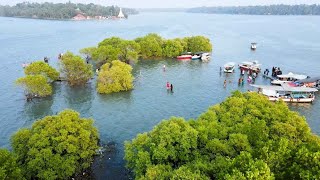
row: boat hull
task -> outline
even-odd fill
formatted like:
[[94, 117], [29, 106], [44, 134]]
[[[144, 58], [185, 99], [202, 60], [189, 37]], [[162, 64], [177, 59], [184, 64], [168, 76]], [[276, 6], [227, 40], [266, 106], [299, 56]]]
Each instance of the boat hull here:
[[230, 69], [226, 70], [228, 69], [224, 69], [224, 72], [227, 73], [233, 73], [234, 72], [234, 68]]
[[191, 54], [190, 56], [188, 55], [181, 55], [183, 56], [178, 56], [177, 59], [180, 60], [191, 60], [192, 58]]
[[281, 100], [285, 102], [292, 103], [311, 103], [315, 100], [314, 96], [313, 98], [303, 98], [299, 99], [295, 98], [282, 98], [272, 97], [268, 97], [270, 101], [277, 101]]

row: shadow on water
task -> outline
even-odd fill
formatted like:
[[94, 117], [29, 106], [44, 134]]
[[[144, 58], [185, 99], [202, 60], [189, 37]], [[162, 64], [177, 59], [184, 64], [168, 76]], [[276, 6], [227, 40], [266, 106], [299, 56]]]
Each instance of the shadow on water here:
[[65, 82], [63, 85], [63, 93], [64, 91], [63, 98], [65, 99], [66, 107], [72, 109], [73, 109], [81, 113], [81, 114], [92, 115], [90, 112], [92, 105], [92, 103], [94, 100], [95, 87], [93, 82], [90, 82], [83, 86], [76, 86], [72, 87], [68, 85]]
[[34, 121], [42, 118], [48, 115], [52, 115], [56, 113], [52, 110], [52, 106], [54, 102], [54, 100], [57, 94], [59, 94], [61, 91], [61, 87], [60, 83], [53, 83], [52, 86], [53, 96], [42, 98], [36, 98], [30, 101], [26, 101], [24, 105], [24, 112], [27, 118], [27, 119], [24, 126], [30, 126]]
[[31, 101], [25, 102], [24, 108], [24, 112], [27, 118], [27, 119], [24, 126], [30, 126], [34, 121], [42, 118], [48, 115], [54, 114], [51, 108], [54, 101], [54, 98], [52, 97], [48, 97], [46, 98], [38, 99], [34, 99]]

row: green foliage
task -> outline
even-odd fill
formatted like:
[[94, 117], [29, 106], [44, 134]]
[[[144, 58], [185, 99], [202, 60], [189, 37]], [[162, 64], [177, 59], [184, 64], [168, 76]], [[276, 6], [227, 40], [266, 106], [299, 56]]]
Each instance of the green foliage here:
[[212, 44], [211, 44], [209, 39], [203, 36], [194, 36], [190, 37], [187, 37], [183, 40], [187, 42], [187, 51], [190, 52], [201, 52], [199, 51], [211, 52], [212, 50]]
[[17, 158], [11, 153], [7, 150], [3, 149], [0, 149], [0, 180], [20, 179], [24, 179], [22, 175], [21, 170], [16, 161], [17, 161]]
[[212, 46], [210, 40], [202, 36], [189, 37], [182, 39], [178, 38], [166, 40], [157, 34], [152, 33], [142, 37], [137, 38], [134, 40], [125, 40], [118, 37], [113, 37], [107, 38], [100, 42], [97, 48], [93, 47], [85, 48], [80, 51], [81, 53], [89, 56], [98, 63], [98, 67], [105, 63], [109, 63], [112, 61], [117, 59], [123, 62], [129, 63], [132, 62], [137, 62], [139, 57], [143, 59], [154, 59], [163, 57], [167, 57], [172, 58], [177, 56], [186, 51], [198, 52], [201, 51], [212, 51]]
[[127, 62], [131, 61], [133, 62], [137, 62], [139, 56], [140, 50], [140, 45], [134, 41], [130, 40], [125, 40], [121, 42], [118, 47], [120, 49], [119, 60], [124, 61], [122, 62]]
[[104, 46], [108, 46], [109, 45], [114, 47], [118, 47], [119, 45], [119, 44], [124, 40], [118, 37], [109, 37], [111, 38], [107, 38], [102, 41], [98, 44], [98, 47]]
[[[69, 3], [55, 3], [57, 4], [47, 2], [43, 3], [36, 3], [22, 2], [24, 3], [19, 3], [14, 6], [0, 6], [0, 16], [17, 17], [27, 17], [31, 18], [50, 19], [71, 19], [79, 13], [84, 14], [88, 16], [117, 16], [121, 8], [114, 6], [107, 6], [107, 7], [90, 3], [91, 4], [83, 4], [77, 3], [79, 4]], [[123, 12], [126, 16], [129, 14], [136, 14], [138, 13], [135, 9], [123, 8]]]
[[103, 64], [107, 62], [109, 62], [109, 63], [114, 60], [119, 59], [120, 61], [129, 63], [130, 61], [135, 62], [137, 62], [139, 53], [140, 51], [140, 45], [134, 41], [130, 40], [125, 40], [118, 37], [113, 37], [105, 39], [103, 41], [98, 44], [98, 50], [94, 53], [93, 60], [97, 60]]
[[168, 121], [163, 121], [148, 133], [140, 134], [133, 140], [125, 143], [125, 158], [127, 162], [127, 167], [134, 171], [136, 178], [147, 179], [157, 179], [157, 175], [163, 179], [262, 179], [320, 179], [320, 138], [312, 134], [310, 129], [305, 119], [295, 112], [289, 110], [286, 104], [282, 102], [271, 103], [264, 97], [256, 93], [244, 93], [236, 92], [220, 104], [211, 107], [196, 120], [185, 121], [180, 118], [173, 118]]
[[54, 116], [47, 116], [44, 118], [35, 122], [31, 129], [20, 129], [12, 138], [12, 145], [14, 153], [18, 155], [18, 161], [23, 167], [25, 171], [25, 177], [28, 179], [65, 179], [89, 167], [98, 148], [98, 134], [97, 130], [93, 125], [93, 120], [80, 117], [79, 113], [71, 110], [65, 110]]
[[88, 64], [86, 64], [84, 60], [79, 56], [74, 55], [70, 52], [68, 52], [64, 54], [61, 60], [61, 70], [66, 79], [71, 86], [78, 85], [82, 85], [88, 82], [93, 76], [92, 65]]
[[112, 61], [112, 63], [107, 63], [102, 66], [98, 75], [97, 86], [97, 91], [102, 94], [106, 94], [114, 92], [125, 91], [127, 91], [133, 88], [133, 84], [132, 67], [129, 65], [118, 60], [114, 60], [116, 61]]
[[99, 66], [106, 63], [110, 63], [112, 61], [116, 59], [118, 59], [119, 53], [120, 53], [120, 49], [118, 48], [116, 48], [110, 45], [106, 45], [108, 46], [101, 46], [96, 49], [93, 53], [92, 55], [92, 59], [97, 62]]
[[188, 12], [199, 13], [204, 13], [223, 14], [241, 14], [262, 15], [320, 15], [320, 5], [312, 4], [314, 5], [308, 5], [304, 4], [298, 5], [291, 5], [277, 4], [279, 5], [259, 6], [241, 6], [219, 7], [202, 7], [189, 9]]
[[48, 64], [42, 61], [37, 61], [32, 63], [24, 69], [25, 74], [28, 75], [41, 75], [45, 76], [48, 80], [49, 81], [54, 81], [58, 79], [59, 77], [59, 72]]
[[171, 118], [170, 120], [164, 121], [155, 127], [152, 131], [148, 133], [140, 134], [134, 139], [130, 142], [125, 142], [125, 158], [127, 161], [127, 167], [133, 169], [137, 178], [143, 177], [146, 172], [155, 171], [153, 165], [161, 165], [173, 167], [177, 167], [181, 166], [186, 163], [193, 160], [193, 151], [195, 151], [197, 146], [197, 138], [198, 134], [196, 130], [194, 129], [186, 122], [181, 118]]
[[24, 88], [26, 94], [33, 97], [43, 97], [48, 96], [52, 94], [52, 88], [47, 82], [47, 80], [45, 76], [41, 75], [27, 75], [27, 76], [20, 78], [16, 80], [16, 84]]
[[154, 58], [161, 57], [163, 56], [162, 51], [163, 39], [159, 35], [152, 33], [147, 35], [146, 36], [135, 39], [136, 42], [140, 45], [141, 49], [140, 55], [143, 59], [150, 58]]
[[165, 57], [169, 57], [171, 58], [176, 57], [181, 54], [184, 50], [184, 48], [180, 41], [176, 39], [172, 40], [166, 40], [164, 43], [163, 52], [163, 56]]
[[84, 48], [79, 51], [81, 54], [91, 57], [93, 56], [93, 53], [98, 49], [95, 47], [86, 47], [88, 48]]

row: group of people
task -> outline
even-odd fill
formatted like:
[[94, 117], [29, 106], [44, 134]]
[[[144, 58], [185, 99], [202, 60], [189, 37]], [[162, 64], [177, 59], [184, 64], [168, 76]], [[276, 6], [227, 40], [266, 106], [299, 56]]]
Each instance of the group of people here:
[[167, 81], [166, 86], [168, 93], [170, 90], [173, 94], [173, 84], [171, 84], [168, 82]]
[[281, 72], [280, 67], [273, 67], [272, 70], [272, 76], [275, 77], [278, 75], [282, 75], [282, 70]]
[[269, 72], [269, 69], [265, 69], [264, 74], [264, 75], [268, 76]]
[[243, 77], [240, 77], [238, 81], [238, 85], [240, 86], [241, 84], [243, 86], [244, 85], [244, 81]]

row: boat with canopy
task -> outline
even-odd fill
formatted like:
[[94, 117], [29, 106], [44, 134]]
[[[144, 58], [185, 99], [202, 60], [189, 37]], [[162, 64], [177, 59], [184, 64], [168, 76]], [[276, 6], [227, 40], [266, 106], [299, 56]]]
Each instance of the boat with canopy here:
[[263, 94], [263, 95], [267, 96], [270, 101], [276, 101], [283, 100], [284, 102], [305, 103], [312, 103], [315, 99], [315, 94], [318, 90], [314, 88], [304, 87], [293, 87], [291, 86], [287, 83], [282, 83], [281, 86], [260, 85], [257, 85], [251, 84], [251, 86], [257, 88], [259, 93]]
[[271, 84], [276, 85], [281, 85], [283, 83], [294, 82], [300, 80], [307, 79], [308, 77], [308, 76], [300, 74], [295, 74], [291, 72], [290, 72], [287, 74], [277, 75], [277, 79], [276, 79], [272, 81], [271, 80]]

